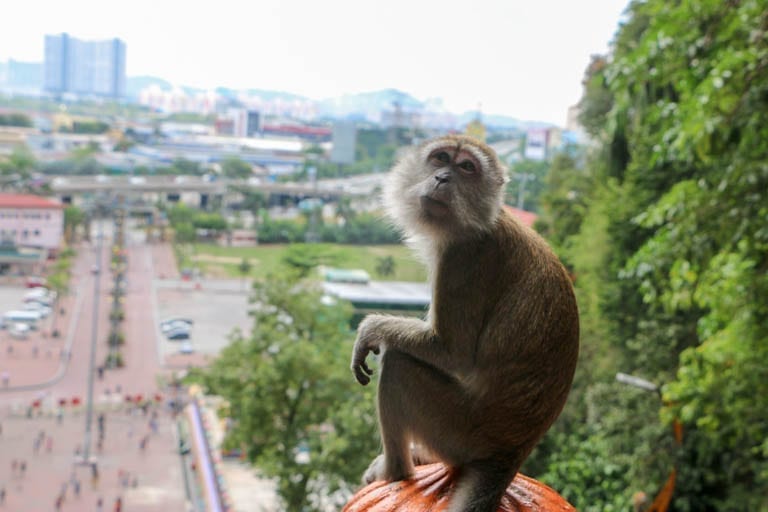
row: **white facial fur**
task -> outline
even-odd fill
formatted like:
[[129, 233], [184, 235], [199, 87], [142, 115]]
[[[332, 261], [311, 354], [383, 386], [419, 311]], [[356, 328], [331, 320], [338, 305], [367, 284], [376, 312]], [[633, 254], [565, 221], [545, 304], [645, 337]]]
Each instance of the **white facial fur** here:
[[[505, 169], [491, 149], [478, 141], [466, 136], [449, 135], [428, 141], [419, 146], [408, 149], [392, 170], [384, 190], [384, 202], [389, 215], [412, 242], [424, 238], [441, 244], [484, 233], [491, 229], [502, 205], [503, 186], [506, 181]], [[443, 164], [430, 157], [435, 151], [444, 149], [452, 156], [462, 154], [480, 164], [477, 172], [469, 174], [458, 169], [453, 163]], [[436, 188], [436, 178], [438, 174], [450, 177], [450, 182], [441, 186], [439, 197], [447, 206], [446, 215], [432, 216], [422, 203], [422, 196], [434, 196]]]

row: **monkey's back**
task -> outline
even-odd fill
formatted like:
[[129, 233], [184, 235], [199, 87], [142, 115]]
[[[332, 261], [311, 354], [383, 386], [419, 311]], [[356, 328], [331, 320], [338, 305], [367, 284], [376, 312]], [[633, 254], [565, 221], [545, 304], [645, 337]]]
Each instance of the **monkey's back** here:
[[488, 437], [487, 442], [531, 446], [541, 437], [561, 411], [569, 392], [577, 360], [579, 331], [578, 312], [570, 278], [566, 270], [542, 238], [516, 221], [506, 212], [502, 211], [492, 232], [478, 239], [454, 245], [443, 253], [435, 278], [431, 316], [437, 333], [451, 351], [463, 354], [464, 364], [457, 371], [457, 377], [465, 386], [472, 409], [469, 413], [484, 420], [476, 428], [478, 437]]

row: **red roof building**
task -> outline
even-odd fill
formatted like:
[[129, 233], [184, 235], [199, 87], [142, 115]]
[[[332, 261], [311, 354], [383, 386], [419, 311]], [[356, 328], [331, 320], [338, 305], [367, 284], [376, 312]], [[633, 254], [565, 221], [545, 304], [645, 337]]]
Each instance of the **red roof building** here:
[[503, 206], [514, 218], [527, 227], [532, 228], [535, 222], [538, 217], [535, 213], [516, 208], [508, 205]]
[[30, 208], [37, 209], [63, 209], [64, 205], [58, 201], [40, 196], [29, 194], [22, 194], [0, 193], [0, 208], [5, 209], [19, 208], [20, 209]]
[[18, 194], [0, 193], [0, 243], [17, 247], [24, 247], [51, 250], [56, 250], [62, 241], [64, 214], [63, 216], [64, 205], [56, 200], [29, 194]]

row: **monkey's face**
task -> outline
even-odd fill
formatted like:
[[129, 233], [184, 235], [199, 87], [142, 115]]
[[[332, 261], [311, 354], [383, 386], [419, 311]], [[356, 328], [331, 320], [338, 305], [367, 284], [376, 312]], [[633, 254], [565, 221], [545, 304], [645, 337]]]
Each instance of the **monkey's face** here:
[[393, 218], [409, 235], [420, 234], [438, 235], [444, 238], [460, 237], [490, 230], [500, 209], [505, 176], [503, 168], [495, 154], [488, 146], [470, 137], [450, 135], [426, 142], [408, 153], [395, 167], [385, 190], [385, 201]]

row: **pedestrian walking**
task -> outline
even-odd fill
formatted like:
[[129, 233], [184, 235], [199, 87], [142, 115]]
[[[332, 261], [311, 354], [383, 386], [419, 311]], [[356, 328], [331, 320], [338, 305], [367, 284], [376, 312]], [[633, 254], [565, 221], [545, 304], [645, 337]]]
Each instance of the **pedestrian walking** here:
[[63, 421], [63, 408], [60, 407], [57, 412], [57, 424], [61, 425]]
[[17, 459], [13, 459], [11, 463], [12, 475], [14, 475], [15, 476], [18, 470], [18, 461]]
[[75, 498], [79, 498], [80, 496], [81, 485], [79, 480], [75, 479], [73, 483], [73, 491]]
[[97, 499], [96, 506], [96, 512], [103, 512], [103, 499], [104, 498], [100, 497]]
[[63, 504], [64, 499], [62, 495], [58, 495], [55, 501], [55, 510], [56, 512], [60, 512]]
[[26, 461], [25, 460], [21, 460], [19, 464], [19, 472], [21, 477], [23, 478], [25, 475], [27, 467]]
[[9, 387], [10, 375], [8, 371], [3, 371], [1, 375], [2, 379], [3, 387]]
[[53, 442], [53, 437], [49, 435], [46, 439], [45, 444], [45, 448], [47, 453], [51, 453], [52, 452]]
[[0, 487], [0, 506], [4, 505], [6, 494], [6, 490], [4, 486], [2, 487]]
[[93, 489], [97, 488], [99, 480], [99, 472], [97, 464], [95, 462], [91, 464], [91, 484]]
[[114, 503], [114, 505], [113, 512], [122, 512], [122, 499], [121, 497], [117, 497]]
[[146, 436], [143, 436], [140, 442], [139, 447], [142, 452], [145, 451], [148, 443], [149, 437], [149, 435], [144, 435]]

